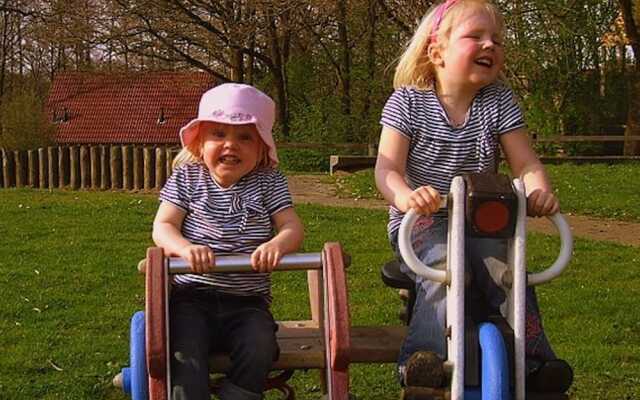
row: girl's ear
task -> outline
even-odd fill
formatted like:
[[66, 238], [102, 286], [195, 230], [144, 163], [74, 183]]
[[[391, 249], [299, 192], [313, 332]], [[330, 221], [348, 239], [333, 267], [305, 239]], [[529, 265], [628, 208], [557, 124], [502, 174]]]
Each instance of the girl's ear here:
[[427, 49], [428, 56], [432, 63], [436, 67], [444, 67], [444, 60], [442, 55], [443, 49], [439, 44], [435, 43], [430, 43]]

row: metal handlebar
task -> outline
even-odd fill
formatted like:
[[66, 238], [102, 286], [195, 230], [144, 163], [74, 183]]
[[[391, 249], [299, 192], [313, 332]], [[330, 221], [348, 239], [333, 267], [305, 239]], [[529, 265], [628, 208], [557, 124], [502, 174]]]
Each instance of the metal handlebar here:
[[[437, 282], [446, 283], [449, 279], [445, 270], [441, 270], [435, 269], [423, 263], [416, 255], [411, 243], [411, 232], [415, 223], [420, 215], [416, 213], [412, 208], [404, 216], [399, 229], [398, 242], [400, 253], [406, 265], [416, 274], [430, 280]], [[560, 275], [569, 263], [573, 249], [573, 240], [570, 228], [563, 215], [558, 213], [548, 217], [554, 224], [558, 230], [560, 236], [561, 244], [560, 252], [556, 260], [552, 266], [541, 272], [530, 274], [527, 279], [528, 285], [532, 286], [548, 282]]]
[[411, 242], [411, 233], [416, 221], [420, 216], [414, 209], [410, 209], [404, 216], [399, 229], [398, 240], [399, 251], [405, 264], [416, 274], [430, 280], [443, 283], [448, 281], [446, 270], [440, 270], [430, 267], [422, 262], [416, 255]]
[[[284, 256], [274, 271], [290, 271], [299, 270], [322, 269], [322, 260], [321, 253], [292, 253]], [[210, 272], [223, 273], [246, 272], [255, 272], [251, 267], [251, 260], [250, 255], [236, 255], [234, 256], [220, 256], [215, 258], [215, 268]], [[171, 274], [180, 274], [193, 273], [188, 262], [179, 257], [170, 257], [165, 259], [168, 264], [168, 272]], [[146, 267], [146, 259], [142, 259], [137, 266], [140, 273], [145, 273]]]
[[560, 275], [564, 270], [570, 261], [573, 249], [573, 238], [570, 228], [563, 215], [559, 213], [557, 213], [547, 218], [554, 223], [559, 233], [561, 244], [560, 252], [555, 262], [548, 268], [542, 272], [529, 274], [527, 280], [528, 285], [531, 286], [548, 282]]

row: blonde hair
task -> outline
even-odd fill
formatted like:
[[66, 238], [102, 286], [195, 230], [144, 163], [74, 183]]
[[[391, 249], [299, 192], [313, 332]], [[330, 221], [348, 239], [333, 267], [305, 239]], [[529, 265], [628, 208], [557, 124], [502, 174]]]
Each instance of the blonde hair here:
[[[189, 145], [183, 147], [173, 160], [172, 165], [173, 169], [185, 164], [198, 164], [196, 163], [204, 164], [202, 153], [202, 149], [203, 145], [201, 137], [201, 131], [202, 123], [197, 125], [198, 132], [196, 136]], [[260, 146], [258, 158], [256, 165], [255, 170], [271, 167], [271, 162], [269, 156], [269, 149], [262, 139], [259, 134], [257, 136], [259, 140]]]
[[501, 33], [504, 29], [504, 21], [501, 14], [494, 4], [487, 0], [459, 0], [450, 7], [444, 14], [436, 32], [432, 32], [435, 21], [436, 12], [443, 3], [439, 3], [433, 6], [428, 10], [400, 58], [395, 72], [393, 85], [395, 89], [405, 86], [415, 87], [419, 89], [432, 89], [435, 78], [435, 70], [434, 65], [428, 54], [432, 34], [436, 35], [436, 43], [445, 46], [454, 26], [454, 22], [461, 16], [469, 10], [484, 12], [492, 18]]

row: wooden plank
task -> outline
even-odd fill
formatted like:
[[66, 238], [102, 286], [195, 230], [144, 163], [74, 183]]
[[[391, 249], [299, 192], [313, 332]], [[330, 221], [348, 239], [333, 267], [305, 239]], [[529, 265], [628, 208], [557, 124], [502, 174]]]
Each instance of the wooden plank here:
[[91, 176], [91, 189], [97, 190], [100, 186], [100, 160], [99, 147], [94, 145], [90, 146], [90, 154]]
[[28, 185], [33, 188], [39, 187], [39, 159], [37, 150], [28, 150], [27, 153], [28, 177]]
[[332, 143], [328, 144], [324, 143], [278, 143], [278, 149], [319, 149], [321, 150], [329, 148], [336, 149], [359, 150], [368, 150], [369, 145], [365, 143]]
[[144, 179], [143, 186], [144, 190], [150, 190], [154, 187], [154, 183], [155, 173], [153, 169], [154, 165], [153, 155], [152, 148], [148, 147], [144, 147], [143, 150]]
[[80, 171], [80, 187], [83, 189], [89, 189], [91, 185], [91, 170], [89, 148], [85, 145], [80, 145], [80, 155], [79, 159]]
[[138, 146], [133, 146], [133, 190], [139, 190], [143, 188], [143, 176], [144, 172], [143, 159], [143, 151], [142, 147]]
[[160, 191], [164, 185], [167, 178], [166, 171], [166, 148], [162, 146], [158, 146], [155, 150], [155, 188]]
[[338, 170], [347, 171], [352, 171], [364, 169], [369, 168], [375, 166], [376, 158], [375, 156], [365, 156], [343, 155], [330, 155], [330, 174], [334, 174], [333, 173]]
[[47, 147], [48, 169], [48, 188], [52, 189], [59, 186], [59, 177], [58, 162], [59, 152], [57, 147], [53, 147], [49, 146], [51, 147]]
[[574, 163], [578, 164], [585, 163], [606, 163], [611, 164], [622, 163], [632, 161], [640, 161], [640, 156], [540, 156], [539, 159], [544, 164]]
[[630, 136], [626, 137], [623, 135], [570, 135], [562, 136], [558, 135], [554, 136], [538, 136], [533, 133], [532, 138], [533, 143], [553, 143], [576, 142], [623, 142], [628, 140], [633, 141], [640, 141], [640, 136]]
[[[278, 323], [280, 327], [277, 333], [277, 337], [281, 352], [279, 360], [274, 364], [273, 369], [324, 369], [326, 364], [322, 331], [318, 328], [309, 328], [313, 321], [288, 321]], [[349, 358], [351, 363], [396, 363], [402, 341], [406, 335], [407, 326], [359, 326], [350, 328], [351, 336], [351, 349]], [[230, 367], [229, 355], [217, 353], [210, 358], [210, 368], [216, 372], [224, 372]], [[302, 324], [304, 327], [295, 327], [294, 324]]]
[[38, 187], [41, 189], [46, 189], [48, 184], [49, 173], [48, 166], [49, 168], [47, 149], [45, 148], [38, 148], [38, 173], [39, 183]]
[[69, 148], [65, 146], [58, 146], [58, 169], [59, 173], [58, 176], [59, 178], [58, 187], [61, 188], [65, 187], [69, 182], [70, 178], [69, 173]]
[[2, 170], [3, 176], [3, 184], [5, 188], [13, 187], [15, 184], [15, 171], [14, 152], [3, 148], [2, 151], [2, 162], [3, 166]]
[[72, 189], [78, 189], [80, 186], [80, 171], [79, 150], [79, 146], [69, 146], [69, 152], [70, 178], [69, 183]]
[[110, 146], [100, 145], [100, 173], [101, 171], [100, 188], [102, 190], [106, 190], [110, 188], [111, 184], [111, 177], [110, 172], [111, 172], [109, 160], [110, 158]]
[[128, 145], [122, 145], [122, 165], [123, 185], [123, 189], [129, 190], [133, 189], [133, 153], [132, 146]]
[[111, 182], [111, 189], [122, 189], [122, 150], [120, 146], [111, 146], [110, 151], [110, 160]]
[[20, 188], [26, 186], [27, 182], [27, 155], [26, 151], [22, 150], [14, 150], [15, 174], [15, 184], [16, 188]]
[[351, 328], [351, 342], [350, 359], [351, 363], [396, 363], [398, 357], [401, 345], [406, 335], [407, 330], [407, 326], [396, 325], [398, 326], [363, 326]]

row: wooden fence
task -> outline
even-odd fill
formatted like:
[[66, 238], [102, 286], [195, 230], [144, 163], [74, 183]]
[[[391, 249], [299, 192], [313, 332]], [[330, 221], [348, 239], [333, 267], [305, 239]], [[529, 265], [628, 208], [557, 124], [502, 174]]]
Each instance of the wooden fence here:
[[108, 190], [116, 189], [133, 190], [151, 190], [161, 188], [172, 171], [171, 162], [180, 149], [172, 146], [96, 145], [80, 145], [78, 146], [58, 146], [25, 151], [10, 151], [0, 148], [0, 187], [28, 187], [44, 189], [57, 188]]

